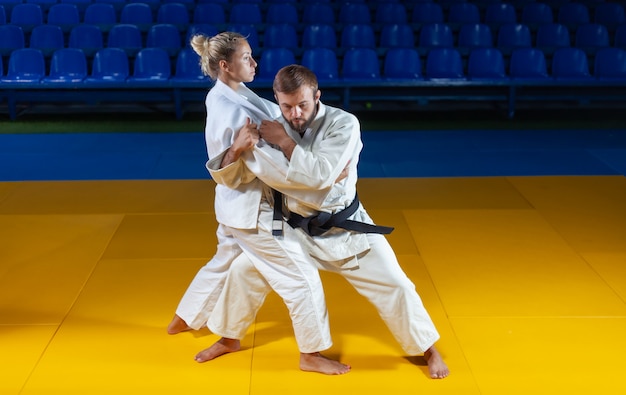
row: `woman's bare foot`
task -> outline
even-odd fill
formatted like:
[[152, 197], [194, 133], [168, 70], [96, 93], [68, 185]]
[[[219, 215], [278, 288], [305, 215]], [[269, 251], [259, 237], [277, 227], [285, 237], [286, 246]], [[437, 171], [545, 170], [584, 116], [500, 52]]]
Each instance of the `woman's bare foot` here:
[[318, 352], [314, 353], [300, 353], [300, 369], [304, 371], [316, 372], [329, 375], [338, 375], [347, 373], [350, 371], [351, 367], [334, 360], [332, 360], [322, 355]]
[[228, 353], [235, 352], [240, 350], [240, 342], [238, 339], [222, 338], [210, 347], [198, 353], [195, 358], [196, 362], [200, 363], [209, 361], [214, 359], [220, 356]]
[[168, 334], [172, 335], [177, 334], [181, 332], [186, 331], [191, 329], [184, 320], [177, 315], [176, 314], [168, 326], [167, 331]]
[[447, 366], [443, 360], [441, 356], [437, 350], [434, 345], [424, 353], [424, 357], [428, 365], [431, 378], [436, 379], [442, 379], [448, 376], [450, 372]]

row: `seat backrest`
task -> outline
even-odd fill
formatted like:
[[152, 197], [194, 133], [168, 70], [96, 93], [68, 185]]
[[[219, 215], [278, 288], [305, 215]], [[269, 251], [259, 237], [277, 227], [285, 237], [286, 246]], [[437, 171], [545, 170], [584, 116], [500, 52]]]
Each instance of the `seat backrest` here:
[[219, 33], [218, 27], [212, 24], [200, 23], [198, 24], [191, 24], [188, 29], [185, 37], [184, 46], [188, 46], [192, 37], [197, 34], [201, 34], [206, 36], [211, 37]]
[[297, 25], [299, 23], [299, 19], [298, 12], [294, 4], [287, 3], [270, 3], [267, 8], [265, 18], [265, 24], [273, 24], [284, 23], [293, 25]]
[[296, 63], [294, 52], [286, 48], [269, 48], [262, 51], [259, 63], [259, 72], [258, 76], [260, 80], [273, 80], [279, 69], [285, 66]]
[[459, 51], [454, 48], [434, 48], [428, 53], [426, 61], [426, 77], [430, 79], [460, 79], [464, 78], [462, 59]]
[[411, 22], [414, 24], [421, 24], [440, 23], [444, 23], [444, 15], [442, 6], [440, 4], [433, 2], [421, 2], [419, 3], [415, 3], [412, 11]]
[[320, 82], [336, 81], [339, 77], [339, 70], [337, 57], [335, 51], [329, 48], [313, 47], [311, 48], [305, 49], [302, 55], [302, 59], [301, 64], [314, 72]]
[[614, 34], [614, 46], [620, 48], [626, 48], [626, 24], [618, 26]]
[[626, 50], [619, 48], [602, 48], [596, 53], [594, 59], [594, 76], [599, 79], [604, 80], [608, 79], [612, 80], [615, 79], [626, 80]]
[[204, 75], [200, 66], [200, 57], [192, 48], [183, 48], [178, 52], [176, 63], [174, 76], [172, 78], [175, 80], [198, 81], [204, 81], [208, 79], [208, 77]]
[[91, 75], [86, 79], [88, 80], [106, 82], [119, 82], [124, 81], [128, 78], [130, 70], [128, 56], [124, 50], [117, 48], [103, 48], [96, 53], [93, 60]]
[[30, 3], [22, 3], [14, 6], [11, 12], [10, 24], [19, 26], [26, 32], [30, 32], [36, 26], [43, 24], [43, 12], [41, 8], [38, 4]]
[[142, 3], [127, 3], [122, 9], [120, 16], [120, 23], [130, 24], [134, 24], [138, 26], [142, 31], [147, 31], [149, 27], [153, 22], [153, 14], [152, 10], [148, 4]]
[[422, 70], [421, 60], [418, 52], [412, 48], [392, 48], [385, 53], [383, 68], [383, 76], [385, 79], [398, 80], [416, 80], [421, 78]]
[[226, 23], [226, 16], [225, 11], [223, 5], [216, 3], [198, 3], [193, 11], [193, 19], [194, 24], [221, 24]]
[[374, 48], [376, 45], [374, 32], [372, 26], [369, 24], [348, 24], [343, 27], [341, 34], [341, 47], [345, 49], [352, 48]]
[[566, 3], [559, 6], [558, 11], [557, 22], [565, 25], [569, 28], [573, 28], [575, 29], [578, 25], [590, 23], [590, 16], [588, 7], [584, 4], [577, 2], [572, 2], [570, 3]]
[[326, 24], [331, 25], [335, 24], [336, 19], [334, 11], [331, 5], [327, 3], [315, 3], [311, 4], [307, 3], [304, 7], [302, 14], [302, 20], [303, 24], [307, 25], [312, 24]]
[[102, 32], [96, 25], [80, 24], [73, 27], [70, 32], [68, 42], [68, 48], [77, 48], [82, 49], [86, 56], [90, 57], [95, 55], [96, 52], [104, 46], [104, 41]]
[[107, 47], [123, 49], [129, 56], [135, 56], [139, 50], [143, 48], [143, 42], [141, 32], [137, 26], [132, 24], [115, 24], [109, 32], [107, 40]]
[[50, 24], [60, 26], [64, 32], [69, 32], [72, 28], [80, 23], [80, 16], [78, 7], [74, 4], [66, 3], [59, 3], [51, 6], [47, 14], [47, 23]]
[[529, 27], [524, 24], [504, 24], [499, 28], [497, 40], [497, 47], [502, 48], [508, 48], [531, 47], [532, 45], [531, 33]]
[[0, 25], [2, 25], [6, 24], [7, 21], [6, 16], [6, 12], [4, 7], [1, 3], [0, 6]]
[[269, 24], [265, 26], [263, 48], [274, 48], [279, 47], [288, 48], [293, 50], [297, 48], [298, 46], [296, 29], [294, 25], [285, 23], [279, 24]]
[[345, 80], [363, 80], [374, 81], [380, 79], [380, 67], [376, 51], [372, 48], [351, 48], [346, 51], [343, 58], [341, 78]]
[[44, 57], [42, 52], [40, 50], [32, 48], [22, 48], [12, 52], [9, 59], [7, 74], [3, 81], [28, 82], [40, 82], [42, 78], [44, 78], [46, 73]]
[[491, 28], [498, 27], [505, 24], [513, 24], [517, 23], [517, 14], [515, 8], [512, 4], [508, 3], [493, 3], [487, 5], [484, 15], [484, 23], [489, 25]]
[[489, 26], [485, 24], [476, 23], [474, 24], [463, 24], [460, 29], [458, 35], [458, 46], [466, 48], [487, 47], [493, 47], [493, 35]]
[[302, 47], [306, 49], [307, 48], [321, 47], [333, 49], [337, 47], [337, 36], [335, 30], [332, 25], [324, 24], [314, 24], [305, 26], [302, 36]]
[[590, 24], [585, 24], [581, 25], [576, 29], [575, 42], [575, 47], [586, 48], [593, 48], [608, 47], [610, 44], [609, 34], [608, 30], [604, 25], [592, 23]]
[[40, 49], [45, 57], [49, 57], [56, 50], [64, 47], [64, 35], [62, 30], [59, 26], [53, 25], [43, 24], [34, 27], [31, 33], [29, 47]]
[[424, 24], [421, 29], [419, 35], [419, 46], [431, 48], [438, 47], [452, 47], [454, 44], [454, 40], [452, 30], [447, 24], [439, 23], [434, 23], [432, 24]]
[[159, 47], [165, 49], [170, 56], [176, 56], [181, 48], [182, 48], [181, 35], [177, 27], [171, 24], [154, 24], [149, 28], [146, 39], [146, 47]]
[[492, 80], [498, 80], [506, 78], [506, 74], [503, 55], [501, 51], [496, 48], [476, 48], [471, 51], [468, 60], [468, 78], [475, 80]]
[[231, 31], [237, 32], [241, 34], [246, 37], [249, 44], [254, 52], [260, 48], [259, 36], [255, 25], [247, 24], [228, 24], [226, 30]]
[[587, 79], [591, 78], [589, 71], [588, 61], [586, 53], [582, 49], [571, 47], [564, 48], [561, 48], [555, 51], [552, 58], [552, 66], [551, 68], [552, 76], [557, 79], [566, 79], [570, 80], [575, 79]]
[[606, 26], [610, 30], [615, 30], [619, 26], [626, 23], [626, 20], [624, 6], [623, 4], [607, 2], [605, 3], [599, 3], [595, 4], [594, 9], [594, 22]]
[[236, 3], [231, 6], [229, 17], [229, 22], [236, 24], [258, 24], [262, 23], [262, 17], [261, 10], [259, 5], [255, 3]]
[[189, 12], [187, 8], [184, 4], [178, 3], [162, 3], [157, 10], [156, 23], [167, 23], [172, 24], [176, 26], [182, 31], [186, 30], [189, 24], [190, 20]]
[[368, 5], [364, 3], [342, 3], [339, 10], [338, 18], [338, 22], [342, 24], [371, 24], [372, 19], [371, 18], [370, 9]]
[[0, 55], [8, 56], [13, 50], [17, 49], [24, 48], [25, 44], [25, 38], [23, 30], [19, 26], [13, 25], [0, 25]]
[[403, 24], [387, 24], [383, 25], [380, 35], [380, 47], [387, 48], [412, 48], [415, 44], [413, 30], [410, 25], [405, 23]]
[[83, 20], [84, 23], [98, 26], [103, 32], [108, 32], [111, 28], [111, 27], [117, 23], [117, 17], [115, 9], [112, 4], [102, 3], [94, 3], [87, 6], [84, 13]]
[[82, 50], [75, 48], [63, 48], [54, 52], [51, 59], [50, 70], [49, 76], [43, 79], [44, 81], [51, 82], [57, 81], [78, 82], [87, 77], [87, 63], [85, 55]]
[[171, 76], [171, 64], [168, 53], [163, 48], [143, 48], [138, 52], [134, 62], [133, 75], [129, 77], [129, 81], [145, 80], [158, 81], [168, 80]]
[[407, 11], [405, 6], [399, 2], [379, 2], [376, 8], [374, 21], [379, 24], [404, 24], [408, 23]]
[[541, 50], [534, 48], [519, 48], [514, 50], [511, 55], [509, 67], [509, 74], [511, 78], [522, 79], [533, 79], [544, 80], [548, 79], [547, 66], [545, 56]]
[[536, 46], [542, 48], [552, 47], [551, 48], [567, 47], [571, 46], [571, 40], [568, 28], [564, 25], [555, 23], [541, 25], [537, 30], [536, 37]]
[[479, 9], [477, 5], [471, 2], [459, 2], [450, 4], [448, 11], [448, 15], [447, 22], [451, 24], [473, 24], [480, 23], [480, 13]]
[[537, 27], [544, 24], [550, 24], [554, 22], [554, 16], [552, 10], [550, 6], [544, 3], [538, 2], [529, 2], [523, 6], [522, 11], [521, 18], [521, 22], [527, 25]]

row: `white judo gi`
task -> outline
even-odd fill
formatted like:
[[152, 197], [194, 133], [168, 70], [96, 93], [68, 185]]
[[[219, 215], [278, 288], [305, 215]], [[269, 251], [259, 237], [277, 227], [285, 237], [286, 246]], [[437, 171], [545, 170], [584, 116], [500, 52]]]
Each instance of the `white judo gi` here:
[[[359, 122], [351, 113], [319, 103], [318, 111], [312, 124], [302, 137], [281, 118], [287, 132], [297, 143], [289, 162], [280, 151], [261, 144], [245, 157], [245, 167], [268, 185], [286, 194], [286, 202], [289, 210], [303, 216], [315, 214], [317, 210], [334, 213], [342, 210], [352, 202], [356, 193], [358, 159], [362, 147]], [[426, 351], [439, 339], [439, 335], [413, 284], [402, 270], [390, 245], [382, 234], [360, 233], [334, 228], [320, 236], [312, 237], [301, 230], [284, 225], [285, 238], [299, 238], [311, 255], [313, 264], [320, 269], [338, 273], [343, 276], [376, 307], [380, 315], [404, 350], [411, 355], [417, 355]], [[225, 337], [241, 339], [253, 321], [271, 287], [247, 260], [239, 260], [233, 264], [221, 295], [208, 321], [208, 327], [215, 333]], [[245, 173], [237, 165], [220, 169], [216, 159], [208, 162], [212, 176], [227, 185], [233, 183]], [[359, 222], [374, 223], [360, 204], [358, 210], [349, 218]], [[342, 170], [349, 167], [347, 178], [335, 183]]]
[[[230, 266], [237, 257], [247, 257], [246, 263], [254, 266], [266, 283], [280, 295], [286, 304], [292, 320], [295, 335], [300, 351], [306, 353], [321, 351], [330, 348], [332, 344], [324, 295], [318, 271], [311, 263], [300, 242], [294, 237], [276, 238], [272, 236], [273, 210], [267, 199], [269, 189], [254, 175], [242, 175], [236, 183], [226, 186], [216, 180], [215, 201], [215, 213], [219, 224], [217, 233], [218, 243], [216, 254], [195, 276], [180, 302], [176, 312], [191, 328], [198, 329], [205, 325], [220, 293]], [[206, 96], [207, 117], [205, 135], [209, 158], [221, 157], [233, 143], [236, 133], [245, 123], [248, 117], [254, 123], [276, 118], [280, 113], [276, 105], [259, 97], [242, 84], [236, 92], [218, 80]]]

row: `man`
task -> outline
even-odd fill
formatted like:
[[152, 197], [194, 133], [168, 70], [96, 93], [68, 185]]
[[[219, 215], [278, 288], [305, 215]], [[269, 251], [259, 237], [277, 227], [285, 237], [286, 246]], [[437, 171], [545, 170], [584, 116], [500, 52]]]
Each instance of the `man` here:
[[[431, 378], [447, 378], [449, 370], [435, 346], [439, 335], [423, 305], [414, 285], [402, 270], [392, 249], [383, 235], [387, 230], [375, 226], [356, 196], [357, 164], [362, 144], [360, 138], [360, 125], [355, 116], [340, 109], [327, 106], [320, 101], [321, 96], [315, 75], [304, 66], [292, 65], [279, 70], [274, 81], [274, 93], [282, 114], [281, 121], [263, 121], [258, 128], [258, 136], [277, 149], [272, 149], [261, 142], [243, 155], [241, 160], [221, 168], [222, 158], [213, 158], [207, 165], [214, 179], [223, 185], [236, 184], [252, 173], [269, 186], [286, 194], [285, 203], [288, 210], [288, 225], [282, 226], [285, 237], [298, 237], [310, 253], [312, 261], [320, 269], [341, 274], [376, 307], [380, 315], [405, 351], [411, 355], [423, 354], [428, 364]], [[238, 260], [232, 265], [222, 293], [208, 321], [208, 328], [223, 338], [207, 349], [199, 352], [197, 359], [202, 362], [239, 349], [239, 343], [271, 288], [247, 260]], [[240, 132], [255, 136], [257, 125], [247, 124]]]

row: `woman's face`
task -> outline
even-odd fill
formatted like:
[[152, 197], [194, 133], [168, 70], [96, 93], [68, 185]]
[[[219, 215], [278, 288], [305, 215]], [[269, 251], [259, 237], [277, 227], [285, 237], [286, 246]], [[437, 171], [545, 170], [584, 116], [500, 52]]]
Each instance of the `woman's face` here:
[[236, 51], [229, 62], [225, 62], [224, 66], [221, 68], [227, 83], [232, 87], [242, 82], [249, 82], [254, 81], [255, 71], [257, 64], [253, 58], [251, 48], [247, 41], [242, 41], [238, 46]]

